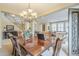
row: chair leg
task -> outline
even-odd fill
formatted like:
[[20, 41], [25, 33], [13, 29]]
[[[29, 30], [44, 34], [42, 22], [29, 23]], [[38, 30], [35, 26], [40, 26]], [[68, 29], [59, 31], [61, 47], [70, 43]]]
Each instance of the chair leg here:
[[55, 56], [56, 50], [56, 46], [52, 48], [54, 49], [52, 56]]

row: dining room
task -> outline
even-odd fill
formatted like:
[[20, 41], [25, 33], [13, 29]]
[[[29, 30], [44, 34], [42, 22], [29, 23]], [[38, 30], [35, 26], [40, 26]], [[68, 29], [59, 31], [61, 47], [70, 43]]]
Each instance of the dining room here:
[[[69, 11], [73, 9], [71, 8], [78, 8], [79, 4], [77, 3], [0, 3], [0, 56], [70, 56], [72, 53], [73, 55], [77, 52], [72, 52], [74, 51], [72, 50], [77, 51], [73, 49], [78, 48], [76, 47], [72, 49], [73, 48], [69, 46], [73, 46], [72, 43], [70, 40], [72, 40], [72, 36], [74, 37], [74, 35], [72, 35], [71, 37], [72, 32], [68, 30], [72, 30], [71, 27], [72, 26], [68, 24], [72, 22], [68, 20], [72, 18], [68, 18], [69, 15], [73, 13], [68, 14]], [[75, 44], [74, 46], [76, 46], [76, 43], [73, 44]], [[73, 24], [73, 26], [72, 29], [74, 26]], [[73, 14], [75, 15], [75, 13]], [[75, 20], [75, 16], [74, 17]], [[76, 42], [75, 40], [74, 42]]]

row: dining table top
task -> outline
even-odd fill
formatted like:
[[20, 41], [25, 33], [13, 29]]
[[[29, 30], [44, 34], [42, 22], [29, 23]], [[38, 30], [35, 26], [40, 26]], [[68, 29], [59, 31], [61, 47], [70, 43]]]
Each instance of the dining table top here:
[[52, 42], [51, 39], [43, 40], [39, 39], [36, 37], [35, 36], [33, 40], [32, 38], [24, 41], [26, 42], [23, 44], [20, 43], [21, 45], [30, 55], [35, 56], [39, 56], [40, 55], [46, 50], [50, 47], [52, 46]]

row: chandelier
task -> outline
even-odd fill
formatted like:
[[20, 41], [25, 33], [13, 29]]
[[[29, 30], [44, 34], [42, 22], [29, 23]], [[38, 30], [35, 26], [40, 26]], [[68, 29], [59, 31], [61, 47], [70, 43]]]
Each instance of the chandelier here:
[[36, 20], [37, 16], [37, 13], [32, 10], [30, 6], [30, 3], [28, 3], [28, 8], [27, 8], [25, 12], [25, 10], [20, 13], [20, 16], [24, 18], [26, 20], [24, 21], [29, 21], [30, 22], [34, 20]]
[[[28, 25], [29, 26], [29, 30], [31, 30], [32, 36], [32, 41], [33, 41], [31, 45], [29, 46], [32, 47], [35, 45], [35, 41], [34, 43], [35, 39], [34, 41], [35, 30], [35, 26], [36, 28], [35, 23], [37, 19], [37, 13], [32, 10], [30, 6], [30, 3], [28, 3], [28, 8], [27, 8], [25, 12], [25, 10], [20, 13], [20, 16], [24, 18], [23, 22], [24, 24], [25, 25], [23, 31], [27, 31], [25, 28], [25, 26], [28, 27], [26, 25], [27, 23], [25, 22], [29, 22], [30, 26]], [[22, 25], [22, 27], [23, 27], [23, 26]], [[26, 24], [25, 24], [25, 23], [26, 23]]]

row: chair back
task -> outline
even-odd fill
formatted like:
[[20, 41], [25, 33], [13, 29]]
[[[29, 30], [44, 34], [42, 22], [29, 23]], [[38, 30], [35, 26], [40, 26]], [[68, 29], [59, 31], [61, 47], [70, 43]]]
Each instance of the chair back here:
[[10, 38], [12, 42], [13, 46], [13, 55], [18, 56], [16, 55], [21, 56], [21, 53], [19, 44], [17, 40], [17, 37], [13, 35], [10, 33], [8, 33], [8, 35]]
[[54, 50], [53, 56], [57, 55], [56, 56], [59, 54], [62, 42], [59, 37], [58, 39], [57, 37], [55, 45]]
[[19, 43], [18, 43], [16, 38], [14, 37], [12, 38], [11, 39], [11, 40], [13, 44], [13, 48], [14, 52], [13, 50], [14, 55], [19, 56], [21, 56], [21, 52]]

